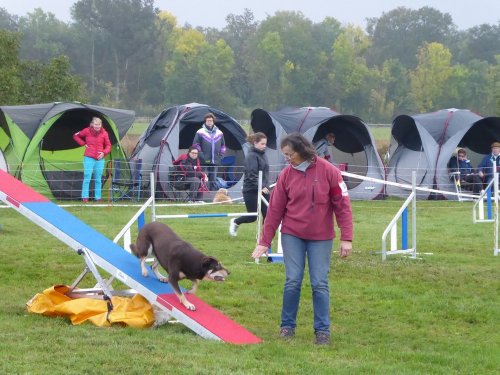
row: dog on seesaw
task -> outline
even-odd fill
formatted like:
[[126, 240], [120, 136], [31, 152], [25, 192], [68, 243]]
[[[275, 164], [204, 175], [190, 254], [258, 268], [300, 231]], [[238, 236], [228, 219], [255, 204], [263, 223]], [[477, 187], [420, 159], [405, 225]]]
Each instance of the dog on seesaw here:
[[225, 202], [232, 203], [232, 200], [228, 193], [228, 190], [224, 188], [219, 188], [215, 195], [213, 199], [213, 203], [223, 203]]
[[[145, 264], [146, 258], [153, 255], [155, 259], [151, 267], [156, 277], [162, 282], [169, 282], [180, 301], [187, 309], [192, 310], [196, 309], [194, 305], [188, 301], [179, 286], [179, 280], [188, 279], [192, 281], [192, 287], [189, 293], [195, 293], [201, 280], [216, 281], [224, 281], [230, 272], [216, 259], [213, 257], [205, 255], [195, 248], [189, 243], [181, 239], [173, 230], [163, 223], [157, 222], [152, 222], [143, 226], [139, 233], [135, 244], [131, 244], [131, 250], [133, 254], [139, 258], [141, 270], [144, 277], [148, 277], [148, 271]], [[168, 272], [168, 278], [162, 275], [158, 270], [159, 264]]]

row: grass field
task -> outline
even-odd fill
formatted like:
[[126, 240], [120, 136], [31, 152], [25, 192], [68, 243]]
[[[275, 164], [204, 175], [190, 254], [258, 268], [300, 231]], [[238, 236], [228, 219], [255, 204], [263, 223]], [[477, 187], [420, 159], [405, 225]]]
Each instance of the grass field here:
[[[201, 283], [198, 295], [263, 339], [260, 345], [238, 346], [202, 339], [180, 324], [167, 324], [155, 329], [138, 330], [116, 326], [106, 329], [87, 324], [73, 327], [67, 319], [44, 317], [27, 313], [25, 303], [35, 294], [55, 284], [71, 284], [85, 266], [83, 260], [64, 244], [10, 209], [0, 209], [0, 222], [3, 226], [0, 236], [0, 290], [2, 303], [0, 307], [0, 374], [374, 374], [497, 374], [500, 368], [500, 306], [499, 257], [493, 257], [493, 224], [472, 224], [470, 202], [426, 201], [417, 203], [417, 248], [420, 253], [434, 253], [415, 260], [394, 256], [382, 263], [380, 253], [381, 233], [401, 204], [399, 200], [353, 201], [355, 227], [354, 254], [345, 261], [334, 255], [331, 266], [330, 283], [332, 302], [332, 344], [326, 348], [313, 345], [311, 293], [307, 274], [304, 281], [296, 338], [290, 342], [282, 342], [278, 336], [284, 268], [281, 264], [254, 264], [249, 257], [255, 243], [255, 225], [242, 225], [236, 238], [229, 237], [227, 231], [228, 219], [171, 220], [169, 224], [183, 237], [205, 252], [219, 258], [232, 272], [226, 283]], [[90, 206], [73, 207], [68, 210], [110, 238], [116, 235], [138, 208], [130, 207], [94, 207]], [[210, 208], [203, 208], [203, 212], [240, 212], [243, 206], [236, 204]], [[162, 209], [160, 213], [200, 212], [200, 208], [171, 207]], [[81, 286], [93, 286], [95, 282], [89, 275]]]

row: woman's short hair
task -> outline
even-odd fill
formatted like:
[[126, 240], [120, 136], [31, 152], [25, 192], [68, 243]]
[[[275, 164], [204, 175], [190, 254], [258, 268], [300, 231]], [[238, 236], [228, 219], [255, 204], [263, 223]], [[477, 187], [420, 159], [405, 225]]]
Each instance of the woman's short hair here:
[[212, 118], [214, 121], [214, 123], [216, 119], [214, 114], [209, 112], [210, 113], [207, 113], [204, 117], [205, 122], [207, 118]]
[[258, 142], [259, 142], [263, 139], [267, 139], [267, 137], [264, 133], [260, 132], [258, 132], [248, 135], [247, 140], [248, 142], [252, 144]]
[[316, 156], [316, 152], [315, 148], [309, 140], [299, 133], [292, 133], [284, 137], [281, 141], [280, 148], [283, 149], [283, 147], [288, 146], [295, 152], [299, 154], [302, 159], [310, 161]]

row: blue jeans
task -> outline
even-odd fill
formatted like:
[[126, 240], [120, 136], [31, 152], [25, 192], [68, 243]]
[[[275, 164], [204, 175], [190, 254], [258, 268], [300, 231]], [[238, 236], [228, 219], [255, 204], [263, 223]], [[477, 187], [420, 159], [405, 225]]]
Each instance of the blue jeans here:
[[102, 179], [103, 169], [104, 171], [105, 159], [103, 158], [97, 161], [96, 159], [84, 156], [83, 162], [84, 172], [84, 178], [82, 186], [82, 198], [87, 199], [89, 198], [89, 186], [93, 174], [94, 178], [94, 194], [96, 200], [101, 199]]
[[314, 328], [315, 332], [320, 331], [330, 332], [330, 301], [328, 277], [329, 272], [333, 240], [326, 240], [320, 241], [306, 240], [287, 234], [282, 234], [282, 243], [286, 277], [283, 295], [283, 302], [281, 318], [281, 327], [295, 328], [303, 277], [304, 273], [306, 258], [308, 263], [312, 293], [314, 316]]

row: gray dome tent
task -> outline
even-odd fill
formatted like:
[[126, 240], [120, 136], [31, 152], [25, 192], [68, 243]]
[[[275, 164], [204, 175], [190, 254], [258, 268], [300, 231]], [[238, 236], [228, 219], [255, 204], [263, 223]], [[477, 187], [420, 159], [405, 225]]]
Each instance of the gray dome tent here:
[[[477, 166], [484, 155], [489, 154], [491, 143], [500, 139], [500, 117], [490, 117], [484, 118], [477, 114], [468, 110], [458, 109], [445, 109], [430, 113], [414, 115], [402, 115], [395, 118], [392, 124], [390, 146], [388, 151], [390, 156], [388, 164], [387, 181], [407, 184], [411, 184], [411, 174], [414, 169], [417, 175], [417, 186], [422, 187], [454, 192], [456, 188], [450, 179], [448, 168], [448, 164], [457, 147], [465, 148], [473, 166]], [[386, 191], [388, 195], [397, 196], [408, 196], [409, 190], [398, 187], [388, 185]], [[443, 198], [443, 196], [419, 191], [417, 195], [419, 199], [438, 198]], [[444, 195], [448, 199], [458, 199], [452, 195]]]
[[[227, 150], [225, 158], [231, 158], [234, 172], [232, 176], [234, 184], [228, 189], [232, 198], [241, 197], [241, 191], [243, 171], [233, 166], [243, 166], [247, 149], [246, 140], [246, 133], [237, 121], [222, 111], [204, 104], [190, 103], [191, 104], [178, 105], [165, 109], [151, 121], [147, 129], [141, 136], [132, 153], [131, 160], [140, 159], [144, 187], [149, 185], [149, 176], [151, 172], [155, 172], [155, 177], [158, 182], [157, 189], [159, 196], [173, 198], [172, 189], [168, 181], [168, 172], [174, 160], [184, 153], [191, 146], [196, 132], [204, 122], [204, 116], [211, 111], [216, 117], [215, 125], [223, 132]], [[219, 168], [219, 173], [224, 169]]]
[[81, 197], [81, 186], [83, 178], [83, 149], [73, 140], [72, 135], [87, 126], [93, 116], [99, 116], [103, 121], [103, 126], [108, 133], [113, 147], [107, 159], [126, 159], [124, 151], [119, 142], [133, 123], [136, 115], [133, 111], [109, 108], [74, 102], [57, 102], [41, 104], [14, 106], [0, 106], [0, 149], [4, 154], [10, 173], [39, 192], [60, 199], [76, 199]]
[[[251, 115], [251, 127], [254, 132], [263, 132], [268, 138], [268, 147], [266, 152], [270, 166], [270, 180], [274, 181], [285, 164], [279, 146], [280, 140], [285, 136], [293, 132], [299, 132], [314, 143], [330, 131], [336, 135], [333, 156], [335, 164], [344, 164], [348, 166], [348, 172], [368, 177], [384, 180], [385, 174], [384, 167], [376, 148], [374, 140], [368, 127], [357, 116], [343, 115], [324, 107], [303, 107], [301, 108], [286, 108], [276, 112], [268, 112], [262, 109], [255, 109]], [[383, 183], [360, 180], [353, 179], [346, 179], [351, 199], [375, 199], [383, 196]]]

